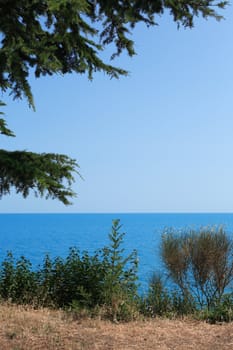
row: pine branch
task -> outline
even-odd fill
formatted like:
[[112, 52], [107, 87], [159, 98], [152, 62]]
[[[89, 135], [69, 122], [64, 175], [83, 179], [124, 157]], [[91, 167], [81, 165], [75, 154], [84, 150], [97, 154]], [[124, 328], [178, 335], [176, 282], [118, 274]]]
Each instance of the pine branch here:
[[[2, 118], [0, 118], [0, 134], [7, 136], [9, 136], [14, 137], [15, 135], [7, 126], [6, 121]], [[5, 106], [5, 103], [1, 101], [0, 102], [0, 107]], [[0, 111], [0, 115], [4, 115], [4, 113]]]
[[40, 154], [23, 151], [16, 151], [12, 152], [4, 150], [0, 150], [0, 198], [4, 195], [10, 193], [12, 187], [15, 187], [17, 193], [21, 193], [26, 198], [32, 190], [36, 196], [38, 196], [60, 200], [63, 204], [67, 205], [71, 204], [70, 199], [76, 196], [76, 193], [70, 187], [75, 180], [73, 176], [73, 173], [80, 175], [78, 171], [79, 166], [76, 161], [65, 155], [45, 153]]

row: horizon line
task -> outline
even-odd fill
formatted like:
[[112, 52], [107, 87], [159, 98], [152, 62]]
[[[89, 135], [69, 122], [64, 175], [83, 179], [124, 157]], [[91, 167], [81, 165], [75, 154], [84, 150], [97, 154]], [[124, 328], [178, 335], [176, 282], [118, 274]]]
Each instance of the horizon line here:
[[156, 211], [153, 212], [151, 211], [146, 212], [142, 211], [143, 212], [138, 211], [132, 212], [134, 211], [124, 212], [95, 212], [88, 211], [84, 212], [0, 212], [0, 215], [11, 214], [43, 214], [41, 215], [50, 214], [61, 214], [70, 215], [75, 214], [73, 215], [82, 214], [89, 214], [108, 215], [117, 214], [121, 215], [128, 214], [126, 215], [133, 214], [183, 214], [181, 215], [188, 214], [233, 214], [233, 211], [208, 211], [204, 212], [194, 211], [187, 212], [179, 211]]

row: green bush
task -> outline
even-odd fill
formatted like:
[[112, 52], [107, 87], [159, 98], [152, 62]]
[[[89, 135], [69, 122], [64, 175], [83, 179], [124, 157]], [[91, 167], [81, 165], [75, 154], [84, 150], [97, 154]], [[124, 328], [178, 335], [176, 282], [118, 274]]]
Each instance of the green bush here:
[[3, 300], [7, 300], [12, 298], [14, 294], [15, 284], [15, 271], [14, 260], [13, 256], [11, 252], [8, 252], [7, 255], [6, 259], [2, 262], [1, 266], [0, 275], [0, 291], [1, 297]]
[[120, 233], [121, 226], [119, 220], [113, 220], [112, 229], [109, 235], [110, 245], [102, 250], [105, 275], [104, 274], [103, 289], [103, 303], [108, 306], [110, 306], [113, 319], [115, 321], [119, 318], [129, 318], [131, 313], [130, 311], [134, 308], [133, 304], [136, 303], [137, 297], [137, 278], [138, 260], [136, 250], [126, 257], [124, 255], [124, 251], [121, 247], [125, 233]]
[[6, 300], [10, 300], [13, 302], [21, 304], [32, 304], [37, 294], [37, 286], [36, 273], [31, 270], [31, 264], [29, 260], [22, 256], [15, 263], [15, 261], [11, 252], [8, 252], [6, 259], [2, 263], [0, 274], [0, 294], [2, 299]]
[[0, 272], [0, 296], [2, 300], [10, 300], [15, 303], [27, 303], [36, 306], [51, 306], [56, 307], [80, 309], [84, 308], [89, 309], [97, 309], [101, 307], [105, 308], [107, 312], [115, 321], [118, 319], [130, 319], [134, 309], [137, 298], [137, 255], [135, 251], [126, 257], [122, 248], [124, 233], [120, 233], [121, 226], [118, 220], [114, 220], [111, 233], [109, 235], [110, 242], [109, 246], [103, 248], [90, 255], [86, 252], [81, 252], [75, 248], [70, 248], [68, 256], [64, 259], [58, 257], [53, 260], [46, 254], [43, 264], [33, 271], [30, 261], [23, 257], [15, 261], [12, 253], [8, 253], [6, 259], [2, 262]]
[[150, 281], [149, 286], [149, 290], [146, 296], [143, 298], [142, 303], [142, 311], [145, 315], [150, 317], [163, 316], [168, 315], [172, 310], [172, 304], [170, 296], [167, 289], [165, 288], [164, 283], [162, 277], [158, 274], [154, 273], [151, 278]]
[[221, 301], [217, 300], [216, 301], [209, 309], [207, 308], [198, 312], [197, 314], [197, 318], [205, 320], [212, 324], [218, 322], [232, 322], [233, 318], [233, 293], [229, 293], [222, 296]]
[[185, 297], [179, 290], [170, 288], [165, 286], [164, 279], [158, 274], [154, 273], [151, 278], [149, 286], [149, 290], [146, 296], [142, 300], [141, 308], [141, 312], [145, 315], [149, 317], [155, 317], [159, 316], [172, 318], [171, 317], [181, 316], [189, 314], [193, 314], [195, 309], [195, 304], [193, 300], [185, 298]]
[[101, 260], [97, 253], [90, 257], [87, 252], [80, 253], [76, 248], [71, 248], [69, 253], [66, 259], [56, 258], [51, 264], [50, 270], [48, 275], [47, 267], [39, 271], [40, 277], [44, 277], [40, 282], [40, 286], [52, 302], [58, 307], [65, 307], [71, 304], [74, 300], [84, 307], [93, 307], [101, 301], [101, 297], [103, 281], [103, 268]]

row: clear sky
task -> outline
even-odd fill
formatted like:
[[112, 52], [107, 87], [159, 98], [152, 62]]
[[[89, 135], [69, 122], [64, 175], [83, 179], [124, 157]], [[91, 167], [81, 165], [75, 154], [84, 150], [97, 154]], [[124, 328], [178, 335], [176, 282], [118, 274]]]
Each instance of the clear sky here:
[[47, 77], [36, 80], [32, 77], [31, 82], [36, 105], [36, 113], [29, 109], [25, 101], [13, 101], [5, 96], [1, 97], [8, 105], [5, 109], [8, 125], [17, 134], [16, 138], [1, 137], [1, 147], [11, 150], [22, 149], [38, 152], [63, 153], [77, 159], [84, 180], [77, 178], [74, 188], [78, 195], [71, 206], [66, 207], [57, 201], [36, 198], [32, 195], [25, 199], [18, 195], [4, 196], [0, 202], [0, 212], [185, 212], [233, 212], [233, 46], [232, 42], [233, 24], [233, 13], [231, 6], [224, 13], [226, 20], [219, 22], [212, 20], [197, 20], [194, 30], [177, 29], [176, 25], [168, 15], [160, 18], [158, 27], [148, 29], [140, 24], [133, 33], [137, 55], [132, 58], [123, 55], [113, 63], [130, 71], [130, 77], [113, 80], [101, 73], [97, 73], [91, 83], [86, 77], [77, 75]]

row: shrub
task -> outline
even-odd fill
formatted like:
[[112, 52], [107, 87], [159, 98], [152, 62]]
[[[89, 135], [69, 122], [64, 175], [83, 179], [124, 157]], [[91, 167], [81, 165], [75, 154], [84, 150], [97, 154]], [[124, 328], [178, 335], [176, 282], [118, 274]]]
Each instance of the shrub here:
[[151, 278], [150, 280], [148, 294], [143, 299], [142, 310], [145, 315], [150, 317], [163, 316], [168, 315], [172, 310], [172, 305], [170, 296], [168, 290], [165, 288], [163, 279], [162, 279], [161, 275], [154, 273]]
[[6, 258], [2, 263], [0, 271], [0, 297], [4, 300], [10, 300], [17, 303], [28, 303], [37, 306], [48, 306], [80, 309], [84, 308], [89, 309], [96, 310], [100, 307], [104, 307], [109, 315], [115, 320], [120, 319], [128, 320], [134, 313], [137, 296], [137, 253], [134, 251], [126, 257], [124, 255], [124, 249], [120, 248], [123, 242], [124, 233], [119, 232], [121, 227], [118, 219], [114, 220], [112, 226], [112, 230], [109, 236], [110, 242], [109, 246], [101, 249], [90, 255], [86, 252], [81, 253], [77, 248], [70, 248], [68, 256], [64, 259], [58, 257], [53, 260], [46, 254], [43, 264], [33, 271], [30, 261], [23, 257], [15, 261], [11, 252], [8, 253]]
[[11, 299], [14, 293], [15, 282], [14, 281], [15, 271], [14, 260], [13, 256], [11, 252], [7, 252], [7, 256], [1, 265], [0, 280], [0, 288], [1, 298], [5, 300]]
[[184, 232], [180, 235], [173, 230], [166, 231], [162, 237], [162, 242], [161, 253], [164, 264], [170, 278], [179, 288], [184, 298], [192, 303], [192, 298], [202, 308], [207, 307], [208, 310], [216, 303], [216, 299], [220, 303], [227, 287], [229, 287], [233, 278], [233, 244], [232, 240], [221, 227], [217, 228], [211, 228], [207, 227], [199, 230], [200, 231], [191, 230]]
[[111, 233], [109, 235], [110, 245], [102, 250], [105, 274], [103, 284], [103, 303], [111, 307], [111, 313], [114, 321], [117, 321], [117, 318], [121, 318], [125, 319], [133, 316], [134, 305], [137, 300], [137, 286], [136, 282], [138, 278], [137, 276], [138, 262], [137, 254], [135, 250], [125, 258], [124, 251], [121, 247], [125, 233], [120, 233], [121, 226], [119, 220], [113, 220]]
[[1, 298], [5, 300], [10, 300], [13, 302], [21, 304], [32, 304], [37, 294], [37, 286], [36, 275], [31, 269], [31, 264], [29, 260], [22, 256], [15, 263], [15, 261], [11, 252], [8, 252], [6, 259], [2, 263], [0, 274], [0, 288]]
[[148, 293], [142, 300], [141, 310], [144, 315], [151, 317], [155, 317], [159, 316], [166, 317], [172, 317], [181, 316], [193, 313], [195, 309], [195, 303], [191, 298], [187, 299], [179, 290], [170, 288], [165, 286], [164, 278], [159, 274], [154, 273], [150, 280], [149, 289]]
[[207, 308], [197, 313], [197, 317], [200, 319], [203, 319], [212, 324], [218, 322], [231, 322], [233, 319], [233, 293], [229, 293], [222, 296], [221, 301], [217, 300], [209, 309]]
[[[49, 279], [46, 283], [49, 285], [49, 293], [47, 292], [55, 305], [59, 307], [65, 307], [69, 305], [74, 301], [84, 307], [92, 307], [99, 303], [101, 299], [101, 291], [103, 280], [102, 263], [97, 253], [91, 256], [86, 252], [81, 253], [75, 248], [71, 248], [66, 259], [57, 258], [53, 261]], [[42, 286], [44, 287], [45, 283], [43, 281]]]

